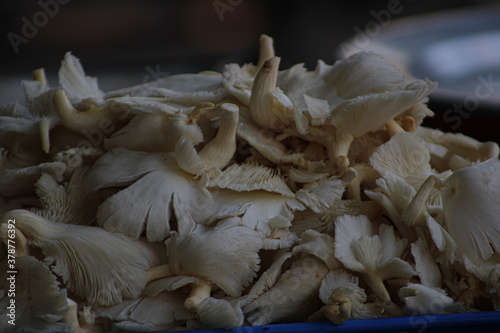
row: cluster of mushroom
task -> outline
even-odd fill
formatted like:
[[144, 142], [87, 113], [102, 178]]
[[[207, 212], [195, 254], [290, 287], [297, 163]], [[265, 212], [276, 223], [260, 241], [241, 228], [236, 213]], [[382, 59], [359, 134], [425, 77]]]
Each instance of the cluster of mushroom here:
[[[228, 64], [223, 71], [169, 76], [150, 83], [105, 93], [99, 89], [96, 78], [86, 76], [77, 58], [67, 53], [59, 72], [59, 87], [50, 87], [42, 70], [36, 70], [33, 81], [23, 81], [26, 105], [15, 103], [0, 107], [0, 144], [2, 151], [0, 169], [0, 238], [8, 245], [8, 221], [15, 221], [17, 288], [17, 330], [62, 332], [143, 331], [234, 327], [292, 321], [331, 321], [337, 325], [351, 319], [500, 309], [500, 170], [499, 145], [420, 126], [425, 117], [434, 115], [425, 104], [436, 83], [407, 76], [377, 54], [360, 52], [331, 66], [319, 61], [314, 71], [308, 71], [300, 64], [281, 71], [269, 37], [262, 35], [258, 64]], [[0, 248], [2, 296], [0, 303], [4, 312], [8, 303], [6, 273], [7, 245]], [[1, 331], [13, 328], [1, 321]]]

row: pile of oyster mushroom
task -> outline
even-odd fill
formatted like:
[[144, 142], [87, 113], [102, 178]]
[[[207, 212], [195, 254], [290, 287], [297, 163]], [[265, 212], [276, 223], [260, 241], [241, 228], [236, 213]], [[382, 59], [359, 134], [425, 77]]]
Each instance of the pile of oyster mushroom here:
[[228, 64], [223, 71], [169, 76], [150, 83], [103, 93], [95, 78], [86, 76], [78, 59], [68, 52], [59, 71], [59, 86], [49, 86], [42, 69], [34, 71], [34, 80], [21, 82], [26, 98], [24, 105], [17, 102], [0, 107], [0, 234], [4, 245], [0, 247], [1, 315], [5, 319], [10, 300], [6, 266], [11, 257], [9, 225], [15, 220], [16, 326], [0, 321], [1, 330], [68, 332], [138, 332], [209, 328], [223, 328], [300, 321], [330, 321], [339, 325], [350, 319], [476, 311], [500, 310], [500, 168], [498, 144], [420, 126], [424, 118], [434, 114], [425, 104], [436, 83], [407, 76], [377, 54], [361, 52], [330, 66], [319, 60], [314, 72], [299, 64], [281, 71], [269, 37], [261, 36], [258, 64]]

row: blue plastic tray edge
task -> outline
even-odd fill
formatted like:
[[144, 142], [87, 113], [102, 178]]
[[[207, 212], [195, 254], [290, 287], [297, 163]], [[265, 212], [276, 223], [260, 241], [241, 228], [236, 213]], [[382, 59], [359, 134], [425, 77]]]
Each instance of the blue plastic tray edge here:
[[[477, 312], [453, 314], [426, 315], [384, 318], [368, 319], [348, 320], [345, 324], [338, 326], [328, 322], [306, 323], [297, 323], [275, 324], [259, 326], [245, 326], [228, 330], [220, 329], [177, 331], [187, 333], [242, 333], [271, 332], [275, 333], [280, 332], [316, 332], [321, 333], [332, 332], [336, 333], [347, 332], [387, 332], [391, 331], [410, 332], [424, 332], [430, 330], [436, 332], [448, 332], [452, 332], [451, 328], [459, 329], [470, 328], [477, 328], [482, 330], [479, 332], [500, 332], [500, 311], [490, 311], [486, 312]], [[495, 330], [483, 330], [488, 327]]]

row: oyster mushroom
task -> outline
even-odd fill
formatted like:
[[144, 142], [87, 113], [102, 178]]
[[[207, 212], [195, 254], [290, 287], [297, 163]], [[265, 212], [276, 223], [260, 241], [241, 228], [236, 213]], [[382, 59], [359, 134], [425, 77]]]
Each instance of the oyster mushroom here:
[[29, 241], [29, 247], [35, 246], [41, 249], [47, 263], [52, 265], [51, 269], [60, 276], [68, 289], [76, 295], [85, 299], [91, 304], [109, 306], [120, 302], [125, 298], [135, 298], [139, 297], [147, 282], [146, 270], [153, 266], [159, 265], [160, 261], [154, 249], [145, 243], [117, 234], [107, 232], [101, 228], [86, 226], [56, 223], [24, 210], [14, 210], [3, 215], [0, 221], [3, 227], [10, 218], [16, 220], [16, 233], [22, 233]]
[[358, 286], [358, 278], [352, 275], [346, 271], [341, 269], [336, 269], [329, 272], [322, 281], [319, 291], [319, 297], [325, 305], [320, 310], [330, 321], [337, 325], [341, 325], [349, 319], [373, 318], [379, 316], [365, 305], [367, 298], [365, 291]]
[[131, 117], [128, 112], [130, 106], [125, 105], [111, 100], [105, 102], [101, 105], [92, 104], [92, 103], [82, 105], [86, 108], [81, 111], [74, 107], [66, 95], [64, 90], [60, 89], [55, 91], [53, 101], [56, 113], [60, 120], [62, 125], [68, 129], [76, 133], [83, 133], [101, 128], [109, 129], [110, 132], [119, 128], [116, 124], [120, 121], [127, 120]]
[[459, 259], [464, 255], [473, 261], [487, 260], [495, 253], [500, 253], [500, 228], [495, 212], [500, 203], [500, 162], [496, 159], [490, 159], [476, 165], [458, 170], [443, 181], [442, 194], [444, 215], [448, 231], [457, 244], [457, 252]]
[[243, 310], [249, 323], [254, 326], [268, 324], [279, 321], [284, 321], [292, 319], [305, 318], [319, 308], [319, 301], [316, 297], [321, 284], [321, 281], [328, 272], [326, 265], [318, 257], [306, 255], [297, 259], [288, 270], [284, 272], [273, 286], [266, 292], [262, 294], [254, 300], [243, 306]]
[[59, 83], [64, 92], [68, 96], [69, 102], [75, 105], [80, 103], [85, 100], [86, 101], [90, 100], [95, 103], [102, 102], [104, 99], [104, 93], [99, 88], [98, 83], [96, 78], [84, 75], [85, 73], [79, 59], [72, 55], [71, 52], [65, 54], [63, 61], [62, 60], [58, 75]]
[[444, 291], [435, 288], [431, 288], [420, 284], [409, 283], [408, 286], [401, 288], [399, 292], [399, 296], [405, 303], [405, 312], [412, 314], [436, 314], [443, 311], [454, 302], [452, 298], [448, 297]]
[[109, 308], [96, 308], [96, 318], [106, 318], [114, 321], [114, 326], [120, 329], [131, 329], [141, 331], [171, 330], [182, 326], [185, 320], [189, 320], [195, 318], [195, 314], [183, 307], [184, 296], [181, 292], [175, 291], [171, 292], [163, 291], [153, 295], [145, 295], [133, 300], [128, 300]]
[[55, 90], [50, 88], [46, 82], [36, 81], [22, 81], [22, 85], [25, 95], [25, 107], [21, 106], [16, 103], [0, 108], [0, 128], [2, 133], [0, 139], [2, 146], [6, 146], [7, 142], [6, 138], [16, 135], [26, 137], [31, 135], [38, 136], [39, 140], [40, 146], [44, 153], [48, 153], [50, 148], [50, 138], [49, 133], [59, 122], [53, 101]]
[[65, 164], [61, 162], [46, 162], [40, 164], [26, 167], [10, 169], [0, 169], [0, 195], [8, 197], [31, 194], [35, 192], [35, 185], [40, 176], [44, 173], [51, 174], [56, 180], [62, 180], [62, 178], [66, 168]]
[[426, 238], [429, 242], [433, 242], [442, 254], [439, 260], [441, 262], [453, 263], [455, 259], [455, 252], [457, 245], [446, 229], [431, 216], [427, 209], [426, 204], [428, 195], [432, 190], [437, 178], [432, 175], [424, 183], [418, 192], [402, 178], [395, 176], [388, 176], [381, 178], [376, 181], [378, 188], [374, 190], [365, 190], [365, 194], [372, 199], [380, 203], [388, 214], [390, 219], [404, 238], [411, 242], [415, 242], [420, 237]]
[[[499, 158], [500, 149], [497, 143], [493, 142], [481, 142], [460, 133], [445, 133], [436, 129], [432, 129], [421, 126], [417, 129], [416, 134], [424, 140], [430, 145], [434, 145], [438, 149], [434, 149], [432, 156], [432, 163], [442, 171], [450, 169], [455, 170], [459, 168], [472, 165], [473, 163], [482, 162], [492, 158]], [[459, 162], [461, 166], [453, 166]]]
[[221, 219], [234, 216], [240, 216], [244, 225], [258, 232], [264, 239], [264, 245], [266, 249], [290, 246], [296, 239], [295, 233], [289, 233], [287, 229], [291, 224], [294, 210], [301, 208], [294, 199], [294, 195], [278, 172], [267, 167], [250, 164], [233, 164], [208, 183], [213, 194], [216, 210], [210, 220], [212, 222]]
[[177, 218], [179, 232], [184, 233], [190, 232], [197, 223], [207, 223], [214, 210], [214, 203], [211, 195], [202, 182], [193, 179], [193, 175], [182, 170], [178, 165], [173, 153], [150, 153], [136, 152], [120, 148], [115, 148], [100, 158], [93, 166], [84, 181], [84, 190], [91, 192], [106, 188], [130, 185], [110, 197], [99, 206], [97, 220], [107, 231], [118, 232], [131, 237], [138, 238], [145, 230], [148, 241], [161, 241], [168, 237], [171, 230], [170, 222], [172, 215]]
[[185, 236], [174, 232], [166, 242], [169, 261], [170, 263], [150, 269], [150, 279], [157, 279], [167, 276], [192, 276], [197, 278], [194, 283], [190, 294], [184, 302], [185, 307], [190, 310], [197, 311], [203, 300], [210, 296], [213, 287], [217, 286], [223, 290], [225, 294], [234, 297], [239, 297], [246, 286], [255, 278], [259, 265], [258, 251], [262, 248], [262, 238], [254, 231], [242, 225], [239, 217], [221, 221], [212, 229], [199, 225], [195, 231]]
[[314, 230], [307, 230], [302, 233], [297, 245], [293, 249], [291, 252], [294, 255], [301, 253], [313, 255], [321, 259], [325, 264], [329, 270], [333, 270], [341, 267], [340, 261], [336, 258], [334, 252], [335, 244], [334, 238], [328, 235], [319, 232]]
[[83, 180], [89, 171], [88, 167], [75, 170], [68, 183], [64, 186], [59, 184], [55, 178], [49, 174], [44, 173], [38, 180], [36, 184], [36, 192], [42, 204], [42, 209], [33, 209], [34, 212], [43, 217], [54, 222], [71, 224], [90, 225], [95, 225], [97, 209], [103, 198], [99, 195], [85, 193], [83, 189]]
[[204, 118], [199, 121], [202, 122], [214, 117], [220, 116], [219, 106], [214, 107], [213, 103], [201, 103], [194, 107], [183, 110], [177, 110], [175, 113], [159, 112], [151, 114], [145, 113], [138, 114], [126, 125], [108, 138], [104, 138], [104, 148], [108, 150], [117, 147], [128, 148], [126, 149], [148, 152], [173, 152], [177, 143], [181, 137], [191, 140], [193, 145], [197, 145], [204, 140], [204, 136], [198, 124], [199, 118]]
[[399, 258], [402, 254], [407, 244], [407, 240], [395, 238], [393, 227], [383, 224], [379, 226], [378, 235], [375, 232], [375, 227], [370, 220], [364, 216], [351, 216], [345, 215], [337, 218], [335, 222], [335, 256], [343, 263], [345, 267], [359, 273], [372, 291], [383, 301], [389, 306], [392, 302], [389, 294], [384, 285], [383, 280], [390, 278], [400, 278], [409, 279], [416, 274], [412, 267], [405, 261]]

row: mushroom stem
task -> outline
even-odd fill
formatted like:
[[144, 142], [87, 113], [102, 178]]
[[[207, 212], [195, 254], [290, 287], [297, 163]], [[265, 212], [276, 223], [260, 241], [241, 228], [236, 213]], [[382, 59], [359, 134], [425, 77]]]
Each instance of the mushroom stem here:
[[0, 226], [0, 237], [5, 245], [9, 250], [9, 245], [13, 245], [9, 240], [15, 241], [15, 256], [24, 256], [29, 255], [30, 252], [28, 242], [24, 234], [18, 229], [9, 229], [11, 230], [15, 230], [14, 237], [13, 239], [9, 237], [9, 231], [8, 233], [9, 228], [7, 223], [2, 223]]
[[346, 135], [343, 137], [337, 138], [337, 140], [327, 144], [327, 152], [329, 159], [331, 163], [335, 163], [335, 165], [340, 173], [342, 173], [349, 167], [350, 163], [348, 156], [349, 149], [351, 144], [354, 139], [353, 135]]
[[39, 123], [40, 136], [41, 140], [42, 148], [45, 153], [48, 153], [50, 148], [50, 140], [49, 133], [51, 125], [51, 123], [49, 119], [45, 117], [43, 117]]
[[199, 123], [209, 120], [215, 117], [220, 117], [221, 115], [220, 113], [214, 112], [221, 109], [219, 108], [214, 108], [214, 104], [210, 102], [204, 102], [197, 105], [196, 105], [192, 112], [189, 114], [189, 118], [193, 121]]
[[384, 302], [386, 306], [390, 305], [392, 303], [391, 300], [390, 296], [383, 282], [382, 278], [376, 275], [370, 274], [364, 274], [362, 275], [363, 279], [374, 293]]
[[346, 189], [346, 197], [349, 199], [355, 199], [361, 202], [361, 184], [365, 183], [374, 184], [376, 179], [380, 178], [380, 175], [372, 166], [360, 163], [359, 163], [352, 166], [351, 168], [355, 171], [355, 176], [353, 180], [347, 184]]
[[255, 78], [253, 83], [249, 106], [251, 117], [256, 123], [265, 128], [275, 129], [278, 130], [283, 128], [283, 124], [273, 111], [274, 98], [272, 94], [276, 87], [280, 57], [273, 57], [270, 59], [265, 61]]
[[227, 103], [222, 103], [219, 108], [222, 114], [220, 126], [218, 130], [217, 135], [200, 150], [199, 155], [207, 171], [215, 167], [221, 169], [227, 165], [233, 156], [236, 150], [236, 131], [238, 123], [239, 113], [239, 108], [235, 104]]
[[[55, 111], [64, 126], [75, 133], [79, 133], [84, 130], [95, 129], [105, 125], [102, 123], [114, 120], [119, 117], [121, 119], [125, 118], [123, 112], [126, 111], [126, 107], [113, 104], [105, 106], [97, 106], [93, 105], [87, 110], [83, 112], [78, 111], [71, 103], [62, 89], [55, 91], [54, 98], [54, 103]], [[109, 127], [109, 123], [105, 126]]]
[[391, 137], [397, 134], [405, 131], [394, 119], [390, 119], [385, 125], [387, 131]]
[[414, 226], [418, 224], [424, 219], [423, 214], [425, 210], [425, 204], [427, 199], [435, 185], [438, 179], [432, 175], [427, 178], [427, 179], [421, 186], [416, 194], [413, 198], [409, 205], [405, 208], [403, 212], [402, 217], [406, 224], [410, 226]]
[[417, 126], [416, 120], [412, 117], [411, 116], [407, 116], [402, 119], [402, 127], [405, 131], [410, 132], [416, 132]]
[[351, 315], [351, 304], [349, 300], [345, 296], [337, 295], [331, 295], [335, 297], [329, 299], [329, 304], [322, 307], [320, 311], [325, 314], [325, 315], [330, 321], [336, 325], [341, 325], [349, 319]]
[[266, 35], [262, 34], [259, 39], [260, 46], [258, 63], [257, 63], [256, 67], [257, 73], [261, 69], [265, 61], [266, 61], [271, 58], [273, 58], [275, 54], [273, 46], [273, 39], [270, 37]]
[[169, 264], [164, 264], [157, 266], [153, 267], [148, 270], [147, 271], [147, 281], [149, 282], [166, 277], [170, 277], [170, 276], [174, 275]]
[[33, 72], [33, 79], [36, 81], [40, 82], [44, 84], [47, 84], [47, 81], [45, 73], [44, 68], [38, 68], [40, 69], [35, 69]]
[[196, 311], [199, 305], [202, 301], [210, 296], [213, 285], [213, 283], [204, 278], [198, 278], [195, 284], [188, 297], [184, 303], [185, 308], [191, 311]]

